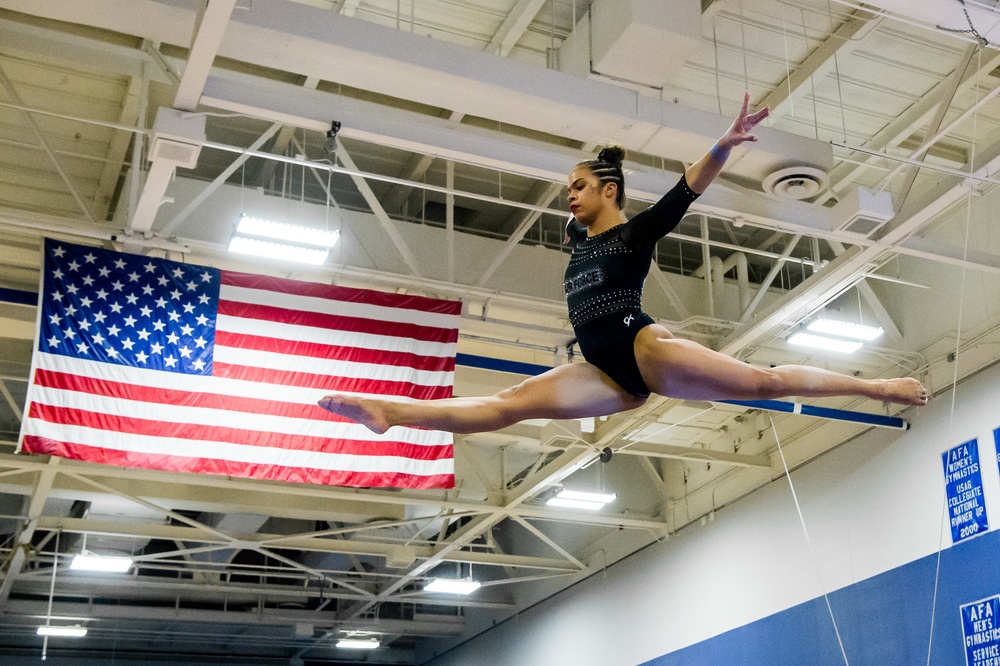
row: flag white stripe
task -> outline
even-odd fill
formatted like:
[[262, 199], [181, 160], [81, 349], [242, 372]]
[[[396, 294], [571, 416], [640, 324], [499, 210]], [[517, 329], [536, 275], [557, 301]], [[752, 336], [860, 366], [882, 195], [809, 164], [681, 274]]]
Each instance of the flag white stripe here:
[[230, 333], [252, 335], [277, 339], [386, 351], [411, 353], [422, 356], [443, 357], [454, 357], [458, 343], [445, 343], [417, 340], [392, 336], [325, 329], [307, 326], [243, 318], [219, 314], [217, 320], [216, 329]]
[[[35, 352], [36, 368], [58, 372], [63, 372], [103, 380], [132, 384], [165, 390], [192, 391], [193, 387], [190, 377], [176, 373], [114, 365], [42, 352]], [[314, 403], [325, 395], [326, 391], [319, 389], [254, 382], [225, 378], [204, 376], [197, 378], [197, 392], [225, 396], [271, 400], [302, 404]], [[357, 392], [353, 395], [405, 402], [413, 401], [409, 397]]]
[[366, 473], [400, 473], [421, 476], [453, 474], [453, 459], [431, 460], [415, 460], [393, 456], [365, 456], [239, 445], [211, 441], [183, 440], [118, 433], [77, 426], [71, 426], [34, 421], [31, 434], [57, 441], [80, 443], [107, 449], [151, 455], [177, 456], [207, 460], [221, 460], [239, 463], [273, 465]]
[[272, 370], [298, 372], [320, 375], [370, 379], [384, 381], [411, 382], [420, 386], [452, 386], [454, 379], [453, 372], [443, 372], [419, 370], [404, 366], [385, 365], [289, 355], [284, 353], [216, 346], [214, 353], [215, 362], [262, 368]]
[[[171, 424], [188, 424], [270, 432], [290, 435], [366, 441], [394, 441], [423, 446], [451, 445], [451, 435], [444, 432], [401, 427], [390, 428], [385, 434], [378, 435], [359, 424], [318, 420], [223, 410], [214, 408], [142, 402], [48, 387], [36, 386], [34, 390], [34, 402], [45, 405], [78, 409], [127, 418], [135, 418]], [[316, 405], [317, 414], [323, 414], [323, 409]]]
[[228, 301], [276, 307], [306, 312], [371, 319], [389, 322], [413, 324], [435, 328], [450, 329], [458, 328], [460, 315], [446, 314], [352, 302], [244, 287], [223, 284], [220, 289], [220, 301]]

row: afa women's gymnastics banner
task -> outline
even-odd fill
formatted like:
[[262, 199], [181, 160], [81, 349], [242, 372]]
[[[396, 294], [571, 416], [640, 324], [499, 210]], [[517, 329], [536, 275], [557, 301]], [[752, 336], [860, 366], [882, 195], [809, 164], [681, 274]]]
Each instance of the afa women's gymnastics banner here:
[[114, 465], [334, 485], [417, 488], [451, 488], [454, 484], [453, 441], [449, 433], [400, 427], [379, 435], [319, 408], [316, 401], [329, 391], [385, 395], [401, 400], [451, 397], [461, 303], [246, 274], [47, 240], [39, 304], [40, 314], [20, 450]]

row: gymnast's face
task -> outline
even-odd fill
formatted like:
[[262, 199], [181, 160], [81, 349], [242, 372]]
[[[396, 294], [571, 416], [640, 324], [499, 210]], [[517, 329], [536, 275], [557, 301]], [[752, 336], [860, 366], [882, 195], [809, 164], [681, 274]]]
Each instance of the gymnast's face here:
[[568, 188], [567, 193], [569, 209], [578, 222], [586, 226], [590, 225], [602, 212], [606, 208], [616, 209], [615, 201], [617, 186], [613, 183], [607, 183], [602, 187], [596, 175], [588, 168], [584, 166], [578, 166], [571, 171], [568, 178]]

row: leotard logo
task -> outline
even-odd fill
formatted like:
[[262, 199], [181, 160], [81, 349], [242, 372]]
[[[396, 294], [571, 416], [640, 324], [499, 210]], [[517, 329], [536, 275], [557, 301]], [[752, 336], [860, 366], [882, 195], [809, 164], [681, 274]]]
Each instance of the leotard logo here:
[[634, 316], [630, 314], [626, 317], [623, 320], [626, 326], [629, 326], [631, 322], [634, 318]]
[[602, 285], [605, 281], [605, 272], [603, 268], [598, 266], [586, 270], [564, 281], [565, 292], [567, 296], [577, 293], [596, 286]]

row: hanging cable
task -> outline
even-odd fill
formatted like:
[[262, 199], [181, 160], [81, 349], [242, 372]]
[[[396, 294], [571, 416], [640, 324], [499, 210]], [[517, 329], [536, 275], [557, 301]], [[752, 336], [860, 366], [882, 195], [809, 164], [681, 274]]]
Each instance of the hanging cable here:
[[[949, 432], [953, 424], [956, 401], [959, 364], [959, 353], [961, 346], [961, 334], [964, 312], [964, 296], [966, 282], [973, 190], [970, 184], [967, 195], [966, 206], [965, 235], [959, 297], [958, 317], [954, 357], [954, 366], [949, 425]], [[930, 666], [933, 637], [943, 542], [944, 526], [947, 515], [947, 498], [945, 498], [939, 529], [939, 544], [936, 562], [926, 664]], [[973, 128], [969, 164], [970, 174], [975, 167], [978, 123], [978, 85], [977, 88], [977, 109], [973, 116]], [[978, 54], [980, 69], [982, 65], [982, 48]]]
[[821, 590], [826, 604], [845, 666], [849, 666], [849, 662], [832, 608], [822, 577], [817, 560], [805, 522], [799, 501], [796, 494], [789, 470], [772, 417], [769, 416], [770, 425], [776, 441], [777, 447], [789, 485], [791, 493], [805, 537], [806, 541], [820, 585]]

